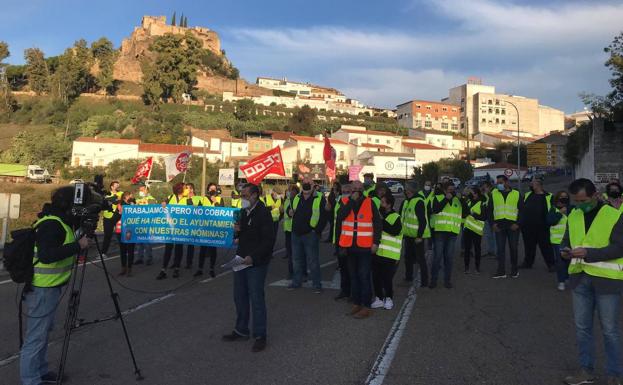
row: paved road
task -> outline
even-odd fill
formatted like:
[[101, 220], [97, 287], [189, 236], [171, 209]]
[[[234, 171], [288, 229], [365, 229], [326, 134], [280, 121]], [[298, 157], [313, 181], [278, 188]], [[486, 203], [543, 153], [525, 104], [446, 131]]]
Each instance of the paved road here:
[[[368, 378], [378, 384], [555, 384], [568, 371], [575, 368], [575, 351], [569, 293], [556, 291], [554, 276], [546, 272], [541, 258], [532, 270], [522, 271], [519, 279], [493, 280], [488, 277], [495, 269], [494, 259], [484, 259], [482, 275], [464, 275], [458, 253], [455, 262], [455, 289], [419, 289], [409, 296], [410, 288], [401, 286], [396, 289], [396, 309], [376, 311], [370, 320], [356, 320], [345, 315], [350, 305], [332, 300], [337, 290], [326, 289], [320, 296], [307, 289], [290, 292], [281, 286], [268, 286], [269, 345], [265, 353], [250, 353], [251, 342], [221, 343], [220, 336], [231, 331], [234, 319], [231, 274], [222, 271], [216, 279], [191, 280], [192, 271], [184, 270], [181, 278], [155, 281], [159, 266], [138, 266], [135, 277], [118, 279], [122, 285], [142, 291], [132, 291], [114, 284], [121, 297], [122, 308], [131, 312], [125, 317], [146, 384], [363, 384]], [[132, 367], [118, 321], [84, 327], [74, 334], [70, 348], [67, 384], [134, 384]], [[0, 284], [0, 331], [0, 384], [18, 384], [17, 333], [14, 284]], [[88, 267], [80, 314], [85, 319], [103, 317], [114, 313], [101, 271], [94, 264]], [[270, 285], [286, 278], [287, 268], [280, 236], [267, 280]], [[329, 283], [336, 277], [331, 245], [321, 244], [322, 279]], [[50, 348], [51, 363], [58, 360], [62, 330], [56, 328]], [[119, 259], [111, 259], [107, 265], [115, 272], [119, 269]], [[224, 262], [232, 254], [221, 250], [218, 262]], [[56, 320], [62, 325], [65, 306], [64, 302]], [[395, 281], [399, 284], [404, 274], [402, 264]], [[369, 376], [374, 367], [376, 376]], [[156, 253], [160, 262], [161, 249]]]

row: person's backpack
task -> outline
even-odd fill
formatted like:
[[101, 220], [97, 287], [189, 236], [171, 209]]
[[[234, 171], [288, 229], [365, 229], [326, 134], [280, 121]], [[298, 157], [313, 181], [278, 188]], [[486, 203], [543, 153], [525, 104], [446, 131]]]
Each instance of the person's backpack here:
[[4, 267], [9, 273], [12, 280], [17, 283], [31, 283], [34, 275], [33, 262], [36, 230], [32, 227], [15, 230], [11, 233], [12, 241], [5, 244], [4, 255]]

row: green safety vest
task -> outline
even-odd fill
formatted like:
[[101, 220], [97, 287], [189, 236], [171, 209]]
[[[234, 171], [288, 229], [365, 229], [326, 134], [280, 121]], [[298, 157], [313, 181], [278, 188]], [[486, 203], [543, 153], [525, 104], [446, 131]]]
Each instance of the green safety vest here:
[[[72, 271], [76, 256], [71, 256], [59, 261], [48, 264], [40, 262], [37, 257], [37, 248], [35, 244], [33, 262], [33, 276], [32, 285], [36, 287], [54, 287], [62, 285], [69, 281]], [[61, 224], [65, 231], [65, 239], [62, 245], [66, 245], [75, 242], [75, 237], [72, 229], [57, 216], [45, 216], [36, 222], [33, 226], [35, 228], [44, 221], [49, 220], [56, 220]]]
[[462, 220], [462, 205], [460, 201], [457, 197], [453, 197], [451, 204], [446, 204], [442, 211], [436, 214], [435, 231], [450, 232], [455, 234], [459, 234], [460, 232]]
[[261, 200], [266, 206], [271, 208], [271, 214], [273, 221], [274, 222], [275, 222], [279, 221], [280, 217], [280, 213], [281, 201], [280, 199], [275, 200], [273, 199], [271, 194], [269, 194], [264, 197], [260, 198], [260, 202]]
[[[403, 234], [402, 231], [396, 236], [391, 235], [383, 230], [381, 240], [378, 248], [377, 255], [380, 256], [395, 260], [399, 260], [401, 255], [401, 251]], [[392, 226], [400, 216], [396, 213], [392, 212], [383, 220], [387, 221]]]
[[381, 201], [380, 198], [379, 198], [375, 196], [375, 197], [372, 198], [372, 200], [375, 205], [378, 211], [380, 209], [380, 205]]
[[[546, 193], [546, 201], [548, 213], [550, 209], [551, 211], [551, 204], [552, 194], [550, 193]], [[524, 202], [526, 202], [528, 198], [532, 193], [532, 191], [528, 191], [524, 196]]]
[[372, 184], [371, 186], [366, 189], [365, 189], [363, 193], [364, 197], [368, 197], [376, 188], [376, 184]]
[[[322, 197], [322, 193], [316, 193], [313, 199], [312, 208], [312, 215], [309, 222], [311, 227], [314, 228], [317, 226], [320, 218], [320, 205]], [[292, 206], [294, 211], [297, 209], [300, 199], [301, 194], [299, 194], [294, 197]]]
[[242, 202], [241, 198], [232, 198], [231, 201], [231, 207], [236, 208], [241, 208], [242, 204]]
[[292, 203], [290, 202], [293, 201], [289, 198], [286, 198], [284, 202], [284, 217], [283, 228], [285, 232], [291, 232], [292, 230], [292, 219], [288, 214], [289, 209]]
[[[608, 246], [610, 242], [610, 237], [613, 229], [619, 220], [622, 214], [619, 210], [607, 205], [602, 206], [587, 232], [585, 230], [584, 213], [579, 209], [572, 210], [568, 217], [568, 224], [570, 244], [572, 248], [603, 248]], [[568, 270], [570, 274], [577, 274], [583, 272], [589, 275], [599, 277], [611, 279], [623, 280], [623, 257], [608, 261], [588, 263], [581, 259], [573, 257]]]
[[[102, 212], [104, 218], [109, 219], [113, 217], [115, 211], [118, 211], [117, 205], [113, 205], [112, 210], [106, 210]], [[108, 199], [116, 196], [118, 201], [119, 200], [120, 200], [123, 194], [123, 192], [119, 191], [117, 193], [106, 195], [105, 198]]]
[[[443, 200], [444, 196], [443, 194], [436, 195], [432, 194], [430, 197], [430, 201], [427, 204], [427, 206], [432, 204], [436, 198], [438, 202], [439, 201]], [[438, 216], [437, 214], [431, 214], [431, 216], [430, 225], [431, 229], [436, 229], [436, 223]]]
[[137, 198], [136, 200], [136, 204], [139, 205], [145, 205], [150, 204], [150, 201], [152, 201], [152, 203], [156, 203], [156, 199], [151, 195], [147, 195], [147, 196]]
[[519, 192], [514, 189], [510, 191], [505, 200], [504, 197], [500, 191], [496, 189], [492, 193], [492, 198], [494, 206], [494, 220], [499, 220], [504, 219], [512, 221], [516, 221], [518, 217]]
[[567, 226], [568, 218], [566, 215], [561, 213], [558, 208], [554, 207], [555, 212], [560, 213], [562, 216], [557, 224], [550, 227], [550, 243], [554, 245], [559, 245], [561, 244], [565, 234]]
[[472, 214], [480, 215], [482, 212], [482, 203], [483, 202], [479, 201], [474, 204], [469, 203], [470, 209], [470, 213], [465, 219], [465, 228], [470, 230], [479, 235], [482, 236], [483, 234], [485, 222], [482, 220], [477, 220]]
[[[188, 198], [184, 197], [180, 199], [182, 199], [182, 201], [179, 200], [175, 194], [168, 196], [168, 204], [173, 205], [188, 205]], [[184, 201], [185, 199], [186, 203], [180, 203]]]
[[[404, 203], [402, 210], [401, 216], [403, 231], [404, 235], [412, 238], [416, 238], [419, 230], [419, 222], [415, 210], [418, 202], [421, 201], [425, 203], [424, 199], [420, 196], [415, 196], [410, 199]], [[430, 238], [430, 228], [428, 224], [422, 236], [424, 238]], [[425, 215], [427, 215], [426, 212], [426, 207], [425, 210]]]

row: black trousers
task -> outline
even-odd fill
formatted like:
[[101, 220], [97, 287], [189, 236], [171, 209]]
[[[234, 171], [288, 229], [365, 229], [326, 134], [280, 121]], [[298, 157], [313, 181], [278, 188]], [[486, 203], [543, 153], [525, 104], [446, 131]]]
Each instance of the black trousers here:
[[531, 268], [535, 261], [537, 244], [538, 245], [547, 266], [550, 267], [554, 265], [553, 250], [550, 241], [549, 228], [543, 227], [529, 226], [531, 227], [522, 228], [522, 235], [524, 243], [525, 255], [524, 264]]
[[477, 234], [469, 229], [463, 229], [463, 239], [465, 246], [464, 260], [465, 262], [465, 270], [468, 270], [470, 263], [471, 255], [471, 251], [473, 247], [475, 259], [475, 266], [478, 271], [480, 270], [481, 252], [481, 244], [482, 236]]
[[429, 272], [425, 254], [426, 251], [424, 241], [417, 243], [415, 242], [415, 238], [408, 237], [404, 237], [404, 244], [405, 250], [404, 254], [405, 260], [405, 280], [412, 281], [414, 274], [414, 263], [419, 264], [421, 283], [422, 286], [428, 286], [429, 276], [428, 272]]
[[163, 257], [163, 263], [162, 268], [164, 269], [168, 268], [172, 253], [174, 250], [174, 261], [172, 267], [179, 269], [182, 260], [184, 248], [184, 244], [172, 244], [168, 243], [170, 244], [165, 244], [165, 249]]
[[193, 264], [194, 254], [194, 245], [187, 245], [186, 263], [186, 267], [189, 268], [191, 268]]
[[286, 255], [288, 262], [288, 267], [289, 277], [292, 277], [293, 273], [293, 269], [292, 248], [292, 233], [291, 231], [288, 231], [284, 232], [285, 239], [285, 243]]
[[206, 258], [209, 257], [210, 259], [210, 269], [212, 270], [214, 269], [217, 257], [217, 248], [215, 247], [202, 246], [200, 247], [199, 258], [199, 270], [203, 270], [205, 263]]
[[376, 255], [372, 255], [372, 274], [374, 294], [377, 297], [381, 299], [389, 298], [393, 298], [393, 280], [397, 267], [397, 263], [398, 261]]
[[338, 265], [340, 273], [340, 285], [341, 293], [346, 294], [350, 297], [351, 295], [351, 281], [348, 264], [348, 259], [347, 255], [341, 255], [340, 256], [338, 252]]
[[133, 265], [134, 259], [134, 255], [135, 243], [125, 243], [121, 242], [121, 234], [117, 232], [116, 237], [119, 244], [120, 251], [120, 255], [121, 263], [122, 267], [126, 267], [131, 268]]
[[273, 252], [277, 240], [277, 236], [279, 227], [279, 221], [273, 221], [273, 225], [274, 237], [272, 248]]
[[104, 235], [101, 252], [104, 254], [107, 254], [109, 249], [112, 237], [114, 233], [116, 223], [119, 221], [120, 217], [119, 215], [115, 213], [112, 218], [103, 218], [103, 225]]

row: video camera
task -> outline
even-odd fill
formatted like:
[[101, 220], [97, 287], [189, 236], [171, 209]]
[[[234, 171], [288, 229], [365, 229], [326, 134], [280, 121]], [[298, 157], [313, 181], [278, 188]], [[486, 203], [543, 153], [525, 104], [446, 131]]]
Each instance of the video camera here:
[[93, 235], [98, 223], [100, 211], [105, 211], [112, 210], [112, 204], [116, 197], [109, 198], [105, 198], [105, 194], [103, 188], [103, 175], [96, 175], [93, 182], [85, 182], [79, 181], [74, 184], [74, 199], [71, 214], [75, 217], [80, 219], [80, 230], [88, 236]]

